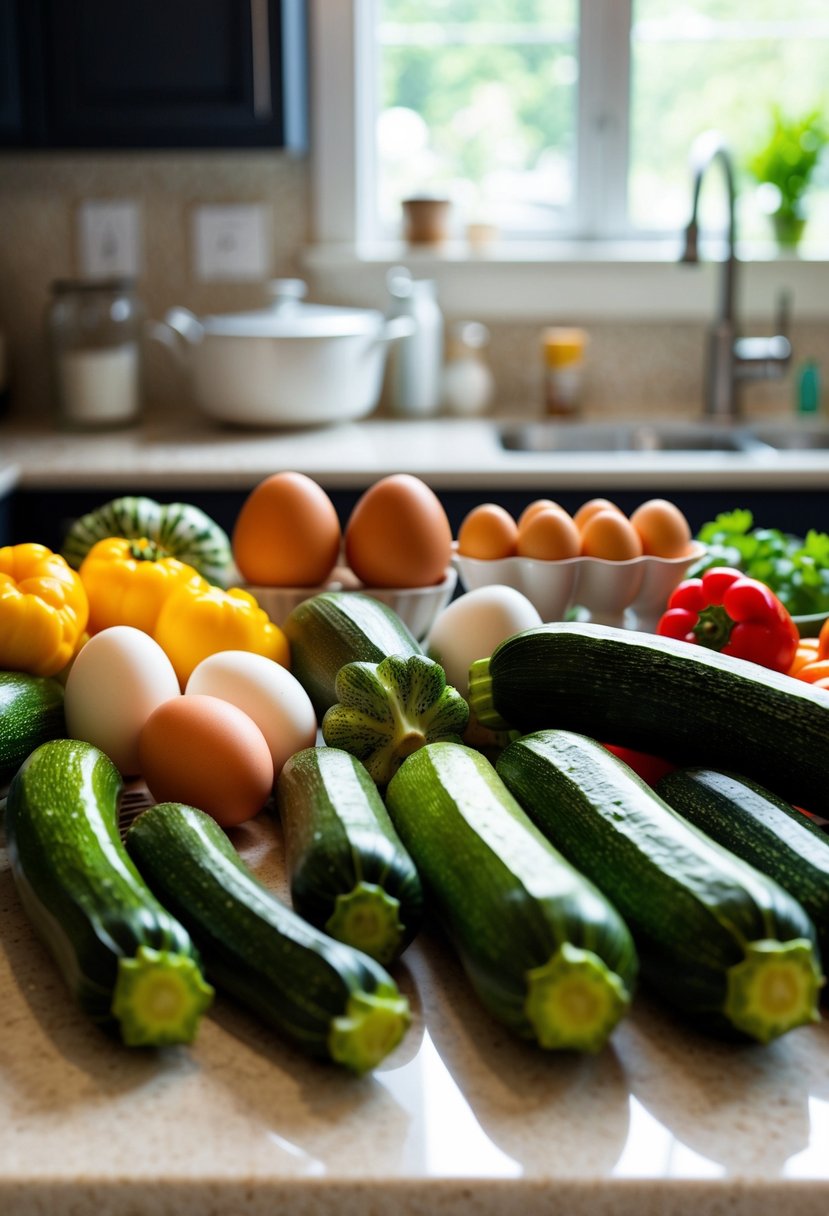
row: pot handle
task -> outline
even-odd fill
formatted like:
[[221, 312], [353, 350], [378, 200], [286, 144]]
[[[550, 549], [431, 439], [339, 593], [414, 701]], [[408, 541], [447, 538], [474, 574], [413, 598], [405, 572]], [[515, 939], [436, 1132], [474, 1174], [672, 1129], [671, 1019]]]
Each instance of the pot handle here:
[[416, 325], [414, 318], [410, 316], [403, 315], [385, 319], [384, 327], [380, 335], [380, 341], [393, 342], [411, 336], [415, 333]]
[[169, 309], [162, 321], [149, 321], [146, 327], [147, 336], [163, 344], [174, 356], [179, 363], [184, 364], [186, 360], [185, 345], [200, 343], [204, 336], [204, 330], [196, 315], [184, 308], [179, 306]]

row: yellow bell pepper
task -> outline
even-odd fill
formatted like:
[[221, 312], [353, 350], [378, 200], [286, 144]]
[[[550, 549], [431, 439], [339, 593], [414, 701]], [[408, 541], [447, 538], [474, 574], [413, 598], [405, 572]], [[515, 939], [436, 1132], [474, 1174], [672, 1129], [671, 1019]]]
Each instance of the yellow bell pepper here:
[[206, 583], [194, 568], [173, 557], [164, 555], [151, 540], [108, 537], [95, 543], [81, 564], [79, 573], [89, 599], [89, 633], [94, 634], [114, 625], [129, 625], [152, 635], [162, 606], [172, 593], [182, 586], [205, 587]]
[[287, 638], [280, 628], [274, 624], [252, 595], [237, 587], [227, 591], [205, 583], [203, 587], [183, 586], [167, 599], [159, 615], [154, 637], [169, 656], [183, 689], [196, 664], [211, 654], [226, 650], [242, 650], [264, 655], [289, 668], [290, 652]]
[[71, 658], [86, 627], [88, 612], [88, 600], [82, 581], [61, 556], [37, 542], [0, 547], [0, 669], [20, 671], [37, 676], [52, 676], [59, 672]]

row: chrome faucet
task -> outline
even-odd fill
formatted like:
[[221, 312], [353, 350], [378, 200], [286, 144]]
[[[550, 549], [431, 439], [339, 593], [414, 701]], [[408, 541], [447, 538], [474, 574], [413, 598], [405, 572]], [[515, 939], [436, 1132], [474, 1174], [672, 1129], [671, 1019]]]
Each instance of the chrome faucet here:
[[707, 416], [733, 421], [740, 416], [740, 383], [747, 380], [780, 379], [791, 361], [792, 349], [788, 336], [789, 302], [785, 293], [781, 296], [777, 325], [778, 333], [769, 337], [738, 337], [735, 315], [736, 280], [738, 261], [736, 254], [736, 195], [733, 161], [726, 143], [717, 131], [707, 131], [698, 137], [692, 147], [690, 162], [693, 176], [692, 215], [685, 231], [685, 246], [681, 261], [698, 264], [698, 208], [703, 179], [708, 168], [716, 160], [722, 166], [727, 193], [728, 211], [727, 253], [723, 261], [719, 310], [709, 333], [706, 372], [704, 409]]

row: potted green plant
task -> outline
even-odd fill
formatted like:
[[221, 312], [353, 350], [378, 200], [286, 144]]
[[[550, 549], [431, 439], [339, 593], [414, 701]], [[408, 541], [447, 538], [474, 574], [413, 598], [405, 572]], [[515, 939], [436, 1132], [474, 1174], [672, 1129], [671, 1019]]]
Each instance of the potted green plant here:
[[804, 201], [815, 168], [823, 150], [829, 140], [829, 131], [821, 109], [815, 109], [798, 117], [787, 117], [778, 105], [772, 108], [772, 123], [771, 132], [766, 142], [748, 161], [748, 169], [758, 182], [774, 188], [774, 202], [770, 209], [776, 240], [781, 247], [792, 248], [797, 246], [802, 236], [807, 217]]

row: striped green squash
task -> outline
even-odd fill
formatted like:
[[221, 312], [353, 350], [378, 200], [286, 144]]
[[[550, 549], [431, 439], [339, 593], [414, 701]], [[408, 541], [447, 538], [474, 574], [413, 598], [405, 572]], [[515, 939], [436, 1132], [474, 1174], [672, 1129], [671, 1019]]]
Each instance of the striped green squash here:
[[71, 567], [78, 569], [92, 546], [100, 540], [112, 536], [134, 539], [145, 537], [154, 542], [162, 551], [162, 555], [172, 556], [193, 567], [208, 581], [220, 585], [227, 585], [231, 560], [231, 547], [229, 537], [221, 527], [196, 505], [179, 502], [163, 504], [145, 496], [123, 496], [110, 501], [74, 521], [67, 532], [61, 553]]

